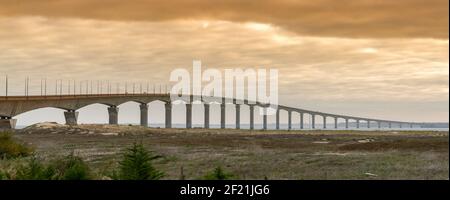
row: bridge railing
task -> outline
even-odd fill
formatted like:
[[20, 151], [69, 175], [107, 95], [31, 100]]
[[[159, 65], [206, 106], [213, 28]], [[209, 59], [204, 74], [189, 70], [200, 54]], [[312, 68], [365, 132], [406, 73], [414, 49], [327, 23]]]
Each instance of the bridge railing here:
[[32, 100], [53, 99], [65, 99], [82, 98], [103, 97], [111, 97], [118, 96], [116, 97], [127, 96], [167, 96], [170, 94], [166, 93], [147, 93], [143, 92], [145, 93], [120, 93], [114, 94], [116, 93], [104, 94], [76, 94], [70, 95], [66, 94], [62, 95], [39, 95], [19, 96], [0, 96], [0, 101], [8, 101], [27, 100]]

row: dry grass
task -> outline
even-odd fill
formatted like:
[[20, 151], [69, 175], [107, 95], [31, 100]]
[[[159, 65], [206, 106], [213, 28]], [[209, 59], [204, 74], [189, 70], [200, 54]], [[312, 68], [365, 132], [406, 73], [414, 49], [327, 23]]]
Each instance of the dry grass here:
[[[100, 171], [112, 167], [123, 149], [136, 141], [142, 141], [146, 146], [164, 157], [157, 162], [156, 166], [167, 174], [166, 179], [179, 179], [181, 167], [187, 179], [196, 179], [202, 177], [217, 166], [221, 166], [227, 171], [234, 173], [239, 179], [262, 179], [266, 177], [270, 179], [449, 179], [449, 167], [448, 132], [419, 132], [407, 131], [403, 132], [333, 131], [255, 131], [241, 130], [165, 129], [145, 128], [134, 126], [81, 125], [77, 127], [66, 127], [30, 129], [17, 133], [16, 137], [33, 144], [41, 155], [50, 157], [56, 154], [64, 155], [72, 151], [87, 160], [92, 167]], [[117, 136], [109, 135], [102, 135], [102, 133], [117, 133]]]
[[422, 138], [418, 139], [406, 139], [402, 140], [400, 139], [392, 141], [378, 141], [366, 143], [357, 143], [347, 144], [339, 147], [339, 150], [348, 151], [387, 151], [391, 150], [406, 151], [436, 151], [443, 152], [448, 151], [449, 145], [448, 138]]

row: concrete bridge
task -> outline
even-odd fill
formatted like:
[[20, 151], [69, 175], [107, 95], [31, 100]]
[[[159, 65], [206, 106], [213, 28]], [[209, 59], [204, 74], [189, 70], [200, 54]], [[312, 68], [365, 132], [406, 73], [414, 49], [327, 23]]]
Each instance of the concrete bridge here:
[[[140, 125], [144, 126], [148, 126], [148, 103], [155, 101], [161, 101], [165, 103], [165, 128], [172, 128], [172, 105], [169, 94], [152, 94], [148, 93], [132, 94], [89, 94], [59, 95], [37, 96], [6, 96], [0, 97], [0, 129], [11, 129], [15, 128], [16, 121], [13, 117], [23, 113], [37, 109], [50, 107], [63, 109], [66, 122], [69, 125], [76, 125], [78, 116], [77, 110], [89, 105], [98, 103], [103, 104], [108, 106], [109, 120], [109, 124], [117, 124], [119, 111], [118, 106], [123, 103], [131, 101], [136, 102], [140, 104]], [[276, 111], [276, 129], [280, 129], [280, 111], [285, 110], [288, 114], [288, 129], [292, 129], [292, 113], [299, 113], [301, 118], [299, 119], [300, 129], [304, 129], [304, 119], [307, 115], [311, 116], [311, 129], [322, 128], [327, 129], [327, 118], [334, 120], [334, 129], [338, 129], [338, 119], [345, 119], [345, 128], [349, 128], [349, 120], [356, 122], [356, 128], [360, 128], [361, 122], [365, 122], [366, 128], [381, 128], [382, 126], [390, 128], [395, 124], [401, 128], [422, 126], [420, 123], [395, 121], [369, 118], [320, 112], [279, 105]], [[254, 129], [254, 107], [268, 108], [268, 105], [257, 102], [251, 102], [244, 100], [242, 105], [235, 100], [228, 99], [230, 103], [226, 103], [225, 99], [218, 98], [216, 102], [220, 102], [220, 128], [225, 129], [226, 106], [235, 106], [235, 128], [239, 129], [241, 124], [240, 119], [240, 108], [243, 104], [249, 106], [250, 114], [250, 129]], [[202, 102], [204, 109], [204, 128], [210, 128], [210, 104]], [[186, 105], [186, 128], [192, 128], [192, 103]], [[316, 127], [316, 116], [321, 116], [322, 120], [322, 127]], [[267, 115], [263, 115], [263, 129], [267, 129]]]

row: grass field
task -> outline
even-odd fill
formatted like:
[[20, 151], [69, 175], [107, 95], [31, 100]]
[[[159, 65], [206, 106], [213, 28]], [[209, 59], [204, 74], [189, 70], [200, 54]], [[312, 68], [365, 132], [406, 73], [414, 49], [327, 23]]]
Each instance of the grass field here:
[[[158, 169], [166, 173], [165, 179], [180, 179], [182, 172], [187, 179], [199, 179], [214, 168], [220, 166], [240, 179], [399, 179], [449, 179], [449, 139], [448, 132], [392, 131], [260, 131], [241, 130], [169, 129], [146, 128], [135, 126], [81, 125], [74, 127], [70, 127], [59, 125], [35, 126], [15, 132], [15, 137], [22, 140], [34, 146], [39, 156], [49, 159], [56, 156], [68, 154], [72, 152], [86, 160], [91, 167], [100, 173], [114, 166], [124, 148], [137, 141], [142, 141], [147, 148], [162, 156], [155, 164]], [[14, 167], [21, 159], [1, 161], [0, 168]]]

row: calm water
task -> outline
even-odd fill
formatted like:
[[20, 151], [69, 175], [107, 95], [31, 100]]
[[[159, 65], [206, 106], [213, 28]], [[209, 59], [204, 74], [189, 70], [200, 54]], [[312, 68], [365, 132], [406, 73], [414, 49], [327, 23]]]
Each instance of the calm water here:
[[[376, 126], [372, 126], [369, 130], [366, 126], [360, 126], [360, 128], [350, 127], [347, 129], [343, 126], [339, 126], [337, 130], [356, 130], [365, 131], [384, 130], [389, 131], [387, 130], [420, 131], [444, 131], [448, 132], [450, 128], [418, 128], [420, 127], [407, 128], [391, 127], [393, 128], [383, 127], [379, 130]], [[166, 126], [163, 124], [150, 124], [149, 127], [159, 128], [163, 128]], [[185, 124], [172, 124], [172, 128], [185, 128]], [[280, 124], [280, 130], [288, 130], [288, 124]], [[268, 124], [268, 130], [276, 130], [276, 125], [274, 124]], [[209, 128], [220, 129], [220, 124], [211, 124]], [[241, 124], [241, 129], [248, 129], [250, 128], [249, 124]], [[328, 124], [326, 130], [334, 130], [334, 124]], [[264, 125], [260, 124], [254, 124], [255, 129], [262, 129]], [[201, 128], [204, 126], [201, 124], [193, 124], [192, 126], [195, 128]], [[323, 128], [321, 124], [317, 124], [315, 130], [322, 130]], [[227, 124], [226, 127], [231, 129], [235, 128], [235, 124]], [[299, 125], [293, 125], [292, 128], [294, 130], [300, 130]], [[27, 126], [21, 125], [17, 125], [16, 128], [19, 129], [25, 128]], [[307, 123], [304, 126], [304, 130], [311, 130]], [[128, 125], [127, 123], [122, 125]], [[139, 125], [137, 124], [131, 124], [134, 125]]]

